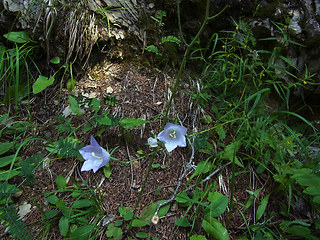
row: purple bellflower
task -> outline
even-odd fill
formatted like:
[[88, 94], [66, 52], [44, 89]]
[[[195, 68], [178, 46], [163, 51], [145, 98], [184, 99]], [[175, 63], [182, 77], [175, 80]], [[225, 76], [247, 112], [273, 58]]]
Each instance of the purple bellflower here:
[[158, 146], [157, 139], [155, 138], [150, 137], [149, 139], [148, 137], [148, 143], [150, 147], [157, 147]]
[[163, 141], [168, 152], [170, 152], [178, 146], [182, 147], [186, 147], [186, 140], [185, 136], [187, 133], [187, 128], [186, 128], [183, 126], [178, 125], [171, 123], [167, 123], [164, 128], [164, 130], [159, 133], [158, 138], [162, 143]]
[[84, 147], [79, 150], [80, 153], [85, 160], [85, 161], [81, 169], [81, 171], [88, 171], [92, 169], [94, 173], [99, 169], [104, 166], [108, 163], [110, 159], [110, 155], [109, 154], [105, 149], [100, 146], [93, 136], [91, 136], [90, 141], [90, 145]]

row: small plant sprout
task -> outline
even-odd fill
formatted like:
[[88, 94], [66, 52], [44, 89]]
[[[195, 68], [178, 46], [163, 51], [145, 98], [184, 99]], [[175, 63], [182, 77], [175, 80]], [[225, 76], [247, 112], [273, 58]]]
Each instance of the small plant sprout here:
[[186, 140], [185, 136], [187, 133], [187, 128], [183, 127], [185, 126], [181, 126], [171, 123], [167, 123], [164, 128], [164, 130], [159, 133], [158, 138], [162, 143], [163, 141], [168, 152], [170, 152], [176, 148], [178, 146], [182, 147], [186, 147]]
[[158, 146], [157, 139], [155, 138], [150, 137], [149, 139], [148, 137], [148, 145], [151, 147], [157, 147]]
[[110, 159], [110, 155], [105, 149], [100, 146], [94, 138], [95, 137], [91, 136], [90, 141], [90, 145], [84, 147], [79, 150], [80, 153], [85, 160], [85, 161], [81, 169], [81, 171], [88, 171], [92, 169], [94, 173], [99, 169], [104, 166], [108, 163]]

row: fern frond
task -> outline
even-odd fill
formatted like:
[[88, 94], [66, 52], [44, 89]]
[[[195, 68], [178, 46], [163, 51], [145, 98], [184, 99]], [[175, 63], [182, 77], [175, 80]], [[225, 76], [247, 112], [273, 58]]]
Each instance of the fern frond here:
[[0, 219], [2, 223], [8, 227], [8, 232], [17, 239], [22, 240], [32, 240], [32, 238], [30, 234], [26, 228], [23, 222], [20, 218], [15, 207], [12, 205], [8, 205], [10, 206], [4, 206], [1, 211], [0, 214]]
[[41, 152], [36, 155], [35, 154], [25, 160], [20, 163], [21, 167], [21, 175], [24, 175], [26, 178], [27, 182], [34, 182], [36, 181], [33, 173], [37, 166], [43, 158], [42, 159], [42, 154]]

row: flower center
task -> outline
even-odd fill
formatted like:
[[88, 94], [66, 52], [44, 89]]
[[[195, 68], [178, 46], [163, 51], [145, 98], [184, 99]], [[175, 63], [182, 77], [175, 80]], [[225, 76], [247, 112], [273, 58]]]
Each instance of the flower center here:
[[100, 159], [102, 159], [102, 157], [96, 156], [94, 152], [92, 152], [92, 156], [95, 158]]
[[100, 166], [102, 162], [102, 160], [95, 160], [93, 163], [94, 166]]
[[175, 139], [176, 137], [176, 130], [172, 130], [169, 135], [171, 138]]

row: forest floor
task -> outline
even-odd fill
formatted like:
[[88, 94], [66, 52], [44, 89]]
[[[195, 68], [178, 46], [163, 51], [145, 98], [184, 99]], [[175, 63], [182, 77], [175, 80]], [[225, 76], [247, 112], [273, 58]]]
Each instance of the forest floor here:
[[[106, 178], [102, 169], [95, 173], [91, 171], [85, 172], [80, 171], [83, 162], [76, 158], [64, 158], [50, 161], [34, 171], [36, 182], [22, 185], [22, 195], [15, 200], [15, 204], [19, 205], [31, 204], [31, 210], [22, 218], [34, 236], [39, 232], [42, 226], [42, 214], [36, 206], [35, 201], [45, 211], [51, 210], [45, 201], [45, 193], [56, 190], [55, 178], [59, 175], [72, 179], [67, 183], [72, 187], [72, 180], [79, 184], [83, 181], [87, 181], [91, 189], [99, 189], [103, 194], [103, 204], [106, 216], [112, 216], [114, 221], [121, 219], [118, 209], [120, 205], [134, 207], [145, 178], [152, 157], [146, 157], [134, 163], [123, 164], [140, 156], [137, 152], [149, 153], [153, 150], [146, 144], [149, 137], [153, 137], [161, 131], [161, 119], [154, 121], [154, 117], [164, 112], [170, 95], [170, 87], [175, 77], [175, 71], [170, 70], [162, 71], [139, 69], [132, 65], [105, 61], [77, 77], [77, 85], [71, 94], [75, 96], [83, 96], [89, 99], [93, 98], [104, 99], [112, 97], [114, 104], [104, 106], [101, 111], [109, 111], [112, 116], [130, 118], [140, 118], [151, 122], [127, 132], [127, 137], [123, 138], [120, 132], [119, 126], [110, 128], [96, 139], [101, 146], [111, 149], [117, 148], [112, 156], [124, 162], [111, 161], [111, 178]], [[164, 152], [157, 152], [154, 164], [158, 163], [166, 168], [153, 168], [143, 193], [141, 201], [138, 207], [138, 213], [146, 206], [161, 200], [166, 200], [172, 197], [179, 179], [187, 163], [192, 155], [192, 147], [188, 143], [186, 148], [178, 148], [170, 153]], [[34, 96], [28, 109], [20, 103], [18, 113], [25, 116], [26, 120], [32, 117], [34, 128], [23, 137], [29, 137], [47, 139], [54, 141], [67, 136], [55, 130], [58, 125], [56, 119], [68, 105], [68, 96], [70, 92], [64, 88], [60, 92], [58, 84], [47, 89], [42, 93]], [[170, 119], [179, 119], [184, 126], [188, 128], [188, 132], [196, 132], [206, 127], [200, 122], [199, 117], [206, 113], [192, 102], [192, 98], [187, 92], [196, 87], [196, 83], [185, 73], [181, 87], [176, 96], [170, 111]], [[190, 228], [179, 228], [174, 223], [176, 219], [183, 216], [186, 209], [178, 207], [176, 203], [172, 202], [168, 213], [157, 224], [142, 229], [161, 239], [187, 239]], [[235, 238], [245, 229], [244, 222], [239, 212], [234, 211], [230, 214], [224, 213], [220, 220], [227, 229], [231, 238]], [[252, 174], [242, 174], [237, 179], [235, 191], [233, 196], [234, 200], [245, 205], [250, 195], [246, 191], [251, 184]], [[230, 180], [231, 166], [224, 168], [210, 180], [219, 182], [216, 190], [229, 197], [231, 185]], [[48, 151], [38, 145], [42, 141], [34, 140], [34, 145], [25, 149], [23, 158], [41, 151], [45, 157]], [[73, 125], [81, 124], [91, 116], [89, 109], [83, 109], [87, 111], [82, 115], [69, 115], [66, 120], [70, 118]], [[88, 132], [76, 131], [76, 137], [85, 145], [89, 145], [90, 136], [97, 134], [94, 128]], [[57, 221], [51, 225], [46, 238], [53, 240], [64, 239], [60, 234]], [[207, 159], [208, 155], [196, 151], [193, 160], [195, 166], [199, 161]], [[259, 179], [257, 189], [268, 184], [272, 185], [268, 179]], [[201, 222], [195, 222], [194, 227], [194, 232], [206, 234], [201, 229]], [[182, 181], [181, 190], [194, 170], [190, 170]], [[124, 230], [124, 236], [135, 236], [136, 228], [129, 231]], [[105, 239], [106, 225], [101, 231], [96, 239]], [[2, 240], [11, 239], [1, 226]], [[252, 217], [251, 212], [247, 210], [245, 218], [249, 221]], [[6, 107], [1, 107], [0, 113], [7, 113]], [[18, 184], [21, 180], [19, 176], [12, 180]], [[269, 206], [276, 206], [271, 203]], [[276, 212], [274, 208], [270, 210]]]

